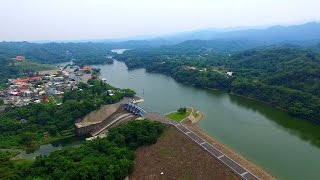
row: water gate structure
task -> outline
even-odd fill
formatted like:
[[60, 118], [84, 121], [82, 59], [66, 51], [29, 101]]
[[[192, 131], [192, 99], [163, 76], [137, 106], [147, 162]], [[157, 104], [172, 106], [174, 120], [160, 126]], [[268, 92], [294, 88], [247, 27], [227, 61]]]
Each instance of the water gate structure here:
[[124, 106], [126, 110], [134, 114], [142, 117], [146, 112], [145, 110], [136, 104], [130, 102], [126, 102], [125, 104], [124, 102]]

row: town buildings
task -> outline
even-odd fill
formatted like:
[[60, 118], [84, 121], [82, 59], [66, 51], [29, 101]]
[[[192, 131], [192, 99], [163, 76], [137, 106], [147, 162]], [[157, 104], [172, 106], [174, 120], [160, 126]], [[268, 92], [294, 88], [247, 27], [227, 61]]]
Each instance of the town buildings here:
[[49, 96], [61, 96], [66, 92], [77, 88], [78, 83], [82, 82], [85, 83], [91, 78], [92, 74], [92, 67], [86, 67], [82, 69], [77, 66], [68, 66], [64, 67], [60, 67], [58, 71], [47, 71], [51, 73], [39, 73], [44, 75], [30, 77], [14, 79], [8, 79], [8, 88], [4, 90], [0, 91], [0, 97], [3, 101], [5, 105], [14, 106], [22, 106], [34, 103], [46, 102], [49, 101]]

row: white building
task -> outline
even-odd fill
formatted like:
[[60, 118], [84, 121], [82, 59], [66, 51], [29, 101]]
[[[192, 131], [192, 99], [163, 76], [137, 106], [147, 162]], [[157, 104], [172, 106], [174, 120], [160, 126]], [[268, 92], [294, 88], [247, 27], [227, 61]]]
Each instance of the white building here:
[[228, 76], [232, 77], [233, 73], [234, 72], [230, 71], [226, 73]]

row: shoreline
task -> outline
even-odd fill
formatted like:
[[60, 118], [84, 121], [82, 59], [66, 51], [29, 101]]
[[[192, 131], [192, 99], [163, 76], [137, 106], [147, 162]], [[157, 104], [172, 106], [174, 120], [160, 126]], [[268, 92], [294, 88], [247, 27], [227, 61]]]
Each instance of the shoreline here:
[[272, 175], [262, 168], [250, 161], [246, 159], [246, 158], [239, 154], [235, 151], [208, 134], [203, 130], [199, 127], [197, 123], [204, 117], [203, 113], [200, 112], [200, 116], [196, 118], [195, 117], [196, 121], [193, 121], [188, 117], [180, 123], [182, 124], [197, 135], [202, 138], [215, 147], [220, 151], [225, 154], [245, 168], [254, 174], [261, 179], [268, 179], [272, 180], [276, 179], [276, 178], [272, 176]]
[[[320, 124], [320, 122], [318, 122], [314, 119], [309, 118], [305, 117], [298, 116], [296, 115], [290, 114], [288, 110], [272, 104], [272, 103], [265, 101], [260, 100], [255, 98], [243, 95], [237, 94], [231, 91], [230, 92], [226, 90], [222, 89], [213, 88], [205, 87], [196, 87], [194, 84], [186, 82], [180, 81], [175, 78], [170, 74], [163, 73], [155, 71], [147, 71], [145, 72], [151, 73], [155, 73], [169, 76], [170, 77], [175, 80], [175, 81], [184, 85], [193, 86], [191, 87], [202, 89], [210, 90], [223, 92], [229, 94], [227, 95], [232, 95], [238, 97], [244, 98], [245, 99], [250, 100], [268, 105], [281, 111], [282, 111], [295, 118], [299, 118], [303, 120], [318, 124]], [[143, 67], [141, 68], [145, 69], [147, 68]]]

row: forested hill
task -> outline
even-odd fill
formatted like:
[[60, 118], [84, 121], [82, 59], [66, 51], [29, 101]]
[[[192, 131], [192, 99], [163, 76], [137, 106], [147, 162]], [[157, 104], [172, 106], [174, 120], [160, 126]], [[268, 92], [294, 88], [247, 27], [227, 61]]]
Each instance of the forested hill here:
[[[121, 55], [117, 56], [118, 59], [125, 62], [129, 68], [135, 68], [144, 67], [147, 71], [164, 73], [170, 75], [178, 81], [194, 85], [200, 87], [220, 89], [240, 95], [252, 98], [269, 103], [286, 111], [294, 115], [320, 122], [320, 57], [319, 53], [309, 50], [294, 48], [285, 48], [281, 47], [249, 50], [235, 54], [227, 55], [197, 51], [192, 51], [188, 54], [180, 53], [180, 50], [184, 51], [187, 49], [172, 49], [175, 54], [166, 53], [163, 49], [142, 50], [136, 50], [128, 51]], [[231, 78], [226, 75], [227, 70], [235, 72]]]
[[4, 56], [12, 58], [20, 55], [37, 62], [50, 64], [53, 63], [57, 63], [71, 61], [69, 60], [74, 59], [78, 62], [84, 62], [87, 64], [95, 64], [100, 63], [98, 64], [108, 63], [108, 59], [106, 57], [111, 48], [103, 43], [51, 43], [41, 44], [25, 42], [0, 42], [0, 54]]
[[286, 110], [295, 115], [314, 120], [316, 121], [320, 121], [320, 58], [319, 54], [308, 50], [288, 49], [269, 49], [265, 50], [258, 50], [248, 51], [232, 56], [230, 67], [235, 73], [232, 83], [232, 90], [234, 93], [250, 97], [267, 102]]
[[41, 43], [19, 42], [0, 42], [0, 55], [9, 58], [13, 58], [17, 56], [25, 56], [28, 60], [32, 60], [41, 63], [50, 64], [54, 63], [69, 62], [72, 60], [78, 65], [99, 64], [108, 64], [114, 62], [110, 59], [106, 57], [111, 54], [111, 49], [122, 48], [126, 48], [133, 49], [157, 47], [164, 45], [171, 45], [172, 43], [162, 40], [154, 40], [150, 41], [144, 40], [140, 40], [138, 41], [110, 42], [99, 42], [91, 43], [93, 42], [61, 43], [57, 43], [53, 42], [49, 43]]

